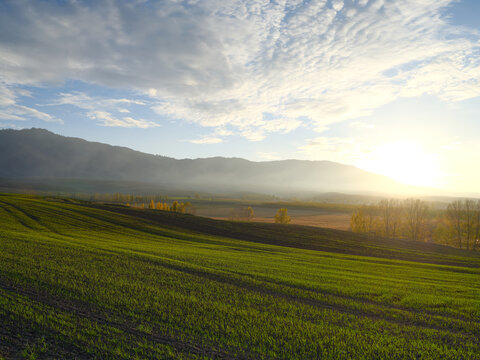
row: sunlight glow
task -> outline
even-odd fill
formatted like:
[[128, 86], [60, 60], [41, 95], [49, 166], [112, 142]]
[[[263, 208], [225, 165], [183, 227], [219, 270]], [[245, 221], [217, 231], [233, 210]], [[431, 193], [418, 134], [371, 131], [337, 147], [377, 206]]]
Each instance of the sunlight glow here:
[[427, 153], [417, 144], [406, 141], [380, 145], [371, 152], [365, 155], [356, 165], [360, 168], [390, 177], [397, 181], [410, 185], [423, 186], [440, 186], [441, 174], [440, 166], [437, 154]]

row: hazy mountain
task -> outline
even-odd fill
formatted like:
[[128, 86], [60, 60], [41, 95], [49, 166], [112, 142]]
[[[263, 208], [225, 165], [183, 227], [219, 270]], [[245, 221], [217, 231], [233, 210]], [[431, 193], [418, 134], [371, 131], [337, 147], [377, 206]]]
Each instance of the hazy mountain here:
[[150, 183], [160, 186], [212, 192], [241, 191], [250, 191], [272, 193], [292, 193], [300, 191], [326, 192], [330, 191], [353, 192], [404, 192], [407, 187], [386, 177], [364, 171], [354, 167], [328, 161], [308, 161], [292, 160], [261, 162], [254, 162], [239, 158], [224, 158], [220, 157], [182, 160], [139, 152], [128, 148], [87, 141], [77, 138], [64, 137], [42, 129], [16, 130], [0, 130], [0, 177], [20, 179], [31, 178], [107, 180]]

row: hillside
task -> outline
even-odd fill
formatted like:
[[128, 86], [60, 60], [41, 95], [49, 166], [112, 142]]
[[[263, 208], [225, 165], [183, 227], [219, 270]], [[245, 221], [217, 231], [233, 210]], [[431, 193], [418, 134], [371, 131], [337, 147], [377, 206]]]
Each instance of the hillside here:
[[[78, 180], [100, 180], [117, 182], [116, 186], [128, 191], [129, 187], [137, 188], [139, 183], [153, 184], [157, 187], [215, 192], [250, 191], [272, 193], [290, 193], [311, 191], [318, 192], [338, 191], [345, 192], [391, 192], [402, 191], [407, 188], [386, 177], [367, 172], [354, 167], [327, 161], [308, 161], [292, 160], [261, 162], [254, 162], [237, 158], [176, 159], [143, 153], [126, 148], [60, 136], [41, 129], [19, 130], [0, 130], [0, 178], [15, 179], [20, 183], [26, 179], [35, 179], [39, 183], [62, 179], [75, 179], [78, 183], [69, 183], [70, 191], [81, 191], [83, 185]], [[90, 183], [92, 191], [102, 191], [106, 186]], [[151, 190], [152, 185], [145, 185], [146, 190]], [[137, 182], [132, 185], [124, 182]], [[124, 181], [123, 186], [117, 183]], [[114, 187], [113, 191], [121, 191]]]
[[[252, 359], [296, 359], [317, 358], [340, 359], [480, 359], [478, 336], [480, 329], [480, 256], [456, 249], [406, 242], [384, 243], [344, 232], [270, 224], [231, 223], [173, 213], [15, 195], [0, 195], [0, 355], [0, 359], [33, 358], [131, 359], [136, 358], [201, 359], [225, 358]], [[394, 260], [407, 257], [415, 261]], [[362, 253], [376, 256], [358, 256]]]
[[303, 249], [367, 256], [450, 265], [456, 265], [480, 268], [480, 254], [441, 245], [398, 239], [373, 238], [367, 235], [347, 231], [296, 225], [285, 225], [262, 223], [252, 223], [218, 220], [187, 215], [181, 215], [168, 212], [133, 209], [122, 206], [103, 204], [92, 204], [88, 206], [149, 221], [156, 225], [206, 234], [225, 237], [252, 242]]

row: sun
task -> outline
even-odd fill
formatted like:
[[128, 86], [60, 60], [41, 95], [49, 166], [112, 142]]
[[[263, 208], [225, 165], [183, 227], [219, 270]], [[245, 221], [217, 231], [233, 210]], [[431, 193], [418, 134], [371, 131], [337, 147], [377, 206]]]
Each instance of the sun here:
[[406, 141], [384, 144], [377, 147], [358, 162], [357, 166], [366, 170], [384, 175], [405, 184], [419, 186], [439, 186], [441, 175], [438, 156], [435, 154], [425, 152], [420, 145]]

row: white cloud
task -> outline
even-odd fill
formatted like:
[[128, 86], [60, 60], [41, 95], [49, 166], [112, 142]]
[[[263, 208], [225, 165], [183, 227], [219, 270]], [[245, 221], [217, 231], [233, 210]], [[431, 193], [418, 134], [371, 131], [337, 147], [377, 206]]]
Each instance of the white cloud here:
[[351, 122], [349, 125], [356, 128], [370, 129], [374, 128], [374, 126], [373, 124], [361, 121], [353, 121], [355, 122]]
[[332, 0], [332, 8], [336, 11], [340, 11], [344, 7], [344, 3], [343, 0]]
[[15, 105], [9, 108], [10, 110], [13, 114], [22, 115], [33, 117], [47, 122], [52, 122], [63, 123], [62, 119], [58, 119], [51, 115], [33, 108], [22, 105]]
[[228, 136], [233, 135], [233, 132], [230, 130], [223, 128], [220, 127], [215, 130], [215, 135], [222, 136]]
[[89, 118], [96, 120], [98, 120], [100, 125], [104, 126], [113, 127], [136, 128], [148, 128], [161, 126], [154, 122], [141, 119], [136, 119], [129, 117], [118, 118], [107, 112], [103, 111], [93, 111], [88, 113]]
[[371, 147], [367, 146], [357, 139], [353, 138], [329, 137], [322, 136], [306, 140], [306, 144], [298, 148], [300, 154], [305, 158], [313, 160], [329, 160], [344, 163], [351, 164], [355, 163], [357, 159], [361, 159], [367, 154], [371, 152]]
[[117, 112], [120, 114], [128, 114], [132, 112], [123, 106], [138, 105], [147, 105], [144, 101], [136, 99], [118, 98], [112, 98], [92, 97], [85, 93], [76, 91], [69, 93], [61, 93], [55, 101], [49, 105], [72, 105], [81, 109], [88, 110], [87, 115], [90, 119], [99, 120], [99, 124], [103, 126], [134, 128], [149, 128], [161, 126], [158, 123], [151, 121], [129, 117], [112, 115], [112, 112]]
[[0, 129], [11, 129], [20, 130], [25, 128], [20, 126], [19, 126], [16, 124], [0, 123]]
[[0, 120], [11, 120], [20, 121], [27, 120], [27, 118], [33, 118], [48, 122], [64, 123], [63, 121], [51, 115], [31, 107], [19, 104], [19, 98], [25, 96], [31, 96], [31, 92], [20, 88], [16, 88], [0, 82]]
[[8, 111], [0, 111], [0, 119], [5, 120], [10, 120], [21, 121], [25, 120], [25, 118], [14, 114]]
[[457, 139], [456, 139], [452, 141], [451, 142], [446, 144], [442, 146], [441, 147], [442, 150], [452, 151], [460, 149], [462, 142]]
[[152, 88], [151, 88], [147, 90], [147, 94], [151, 97], [153, 97], [157, 96], [157, 92], [158, 93], [156, 89]]
[[[8, 84], [48, 84], [73, 79], [108, 87], [118, 87], [137, 91], [148, 96], [156, 104], [148, 104], [159, 114], [215, 128], [228, 126], [232, 130], [252, 140], [261, 140], [270, 133], [291, 131], [301, 125], [299, 118], [311, 123], [315, 129], [321, 130], [330, 124], [367, 115], [373, 110], [397, 98], [433, 94], [446, 101], [455, 102], [480, 95], [480, 36], [476, 31], [450, 25], [442, 16], [442, 11], [455, 0], [413, 0], [301, 1], [233, 0], [227, 1], [209, 0], [194, 2], [165, 1], [159, 2], [124, 2], [100, 1], [87, 4], [82, 2], [1, 2], [0, 7], [0, 33], [10, 34], [0, 40], [0, 78]], [[125, 106], [136, 100], [122, 99], [94, 108], [100, 99], [88, 99], [80, 93], [62, 94], [60, 102], [74, 104], [89, 111], [100, 110], [109, 111], [112, 106]]]
[[221, 138], [217, 137], [212, 137], [206, 136], [199, 139], [185, 140], [188, 142], [195, 144], [215, 144], [223, 142], [223, 141]]
[[265, 139], [265, 135], [263, 131], [259, 130], [247, 129], [249, 130], [242, 130], [240, 134], [244, 137], [250, 141], [260, 141]]
[[[115, 98], [110, 98], [92, 97], [85, 93], [81, 92], [74, 92], [70, 93], [61, 93], [54, 103], [48, 105], [72, 105], [84, 109], [88, 110], [107, 109], [117, 109], [118, 106], [133, 105], [146, 105], [145, 102], [137, 99]], [[118, 108], [118, 111], [123, 112], [129, 112], [129, 110], [122, 108]]]
[[281, 159], [281, 157], [278, 153], [274, 152], [257, 152], [257, 156], [262, 160], [270, 161], [279, 160]]

